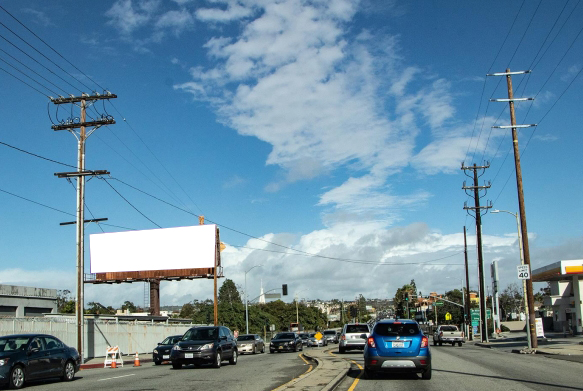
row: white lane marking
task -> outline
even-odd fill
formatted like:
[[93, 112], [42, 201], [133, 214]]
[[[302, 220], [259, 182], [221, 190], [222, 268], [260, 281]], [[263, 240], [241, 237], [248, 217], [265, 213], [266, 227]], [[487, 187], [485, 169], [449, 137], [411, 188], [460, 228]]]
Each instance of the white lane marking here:
[[113, 377], [110, 378], [100, 379], [97, 381], [101, 381], [115, 379], [126, 377], [133, 376], [136, 374], [127, 374], [129, 375], [125, 375]]

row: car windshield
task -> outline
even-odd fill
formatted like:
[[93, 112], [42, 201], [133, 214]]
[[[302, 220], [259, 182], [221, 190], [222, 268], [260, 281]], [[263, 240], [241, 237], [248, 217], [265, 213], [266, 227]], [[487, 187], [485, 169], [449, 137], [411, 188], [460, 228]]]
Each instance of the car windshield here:
[[368, 327], [366, 324], [361, 324], [363, 325], [347, 325], [346, 328], [346, 333], [367, 333], [369, 332], [369, 328]]
[[294, 339], [294, 334], [292, 333], [280, 333], [282, 334], [277, 334], [275, 337], [275, 339]]
[[28, 337], [11, 337], [9, 338], [0, 338], [0, 352], [9, 352], [21, 350], [25, 349], [28, 343], [29, 339]]
[[419, 333], [419, 329], [417, 324], [411, 323], [402, 324], [394, 323], [378, 323], [375, 328], [374, 333], [380, 336], [407, 336], [414, 335]]
[[455, 326], [442, 326], [441, 329], [441, 331], [447, 331], [449, 332], [453, 331], [457, 331], [457, 327]]
[[302, 333], [298, 335], [300, 336], [300, 338], [304, 339], [309, 338], [309, 334], [307, 333]]
[[214, 328], [194, 328], [196, 329], [191, 329], [186, 332], [182, 338], [183, 341], [189, 341], [187, 340], [196, 341], [215, 340], [218, 336], [218, 329]]
[[161, 343], [164, 345], [169, 345], [174, 344], [179, 341], [180, 341], [181, 337], [182, 336], [177, 336], [179, 337], [168, 337]]
[[238, 341], [251, 341], [255, 339], [253, 335], [242, 335], [237, 338]]

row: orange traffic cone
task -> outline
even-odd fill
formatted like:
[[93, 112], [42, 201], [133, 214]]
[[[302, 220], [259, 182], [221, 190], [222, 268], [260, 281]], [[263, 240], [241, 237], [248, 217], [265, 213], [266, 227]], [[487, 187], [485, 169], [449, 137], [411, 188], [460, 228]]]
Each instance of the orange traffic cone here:
[[136, 352], [134, 360], [134, 365], [132, 366], [137, 367], [141, 366], [138, 354], [138, 352]]
[[116, 359], [114, 358], [111, 363], [111, 368], [117, 368], [117, 366]]

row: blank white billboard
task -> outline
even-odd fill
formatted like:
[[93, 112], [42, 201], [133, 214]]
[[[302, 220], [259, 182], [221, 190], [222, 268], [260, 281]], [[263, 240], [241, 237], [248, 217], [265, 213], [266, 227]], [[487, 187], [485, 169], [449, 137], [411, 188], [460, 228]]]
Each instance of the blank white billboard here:
[[192, 269], [197, 268], [211, 268], [215, 267], [216, 225], [201, 225], [197, 226], [109, 233], [91, 234], [90, 241], [91, 273], [122, 272], [156, 270]]

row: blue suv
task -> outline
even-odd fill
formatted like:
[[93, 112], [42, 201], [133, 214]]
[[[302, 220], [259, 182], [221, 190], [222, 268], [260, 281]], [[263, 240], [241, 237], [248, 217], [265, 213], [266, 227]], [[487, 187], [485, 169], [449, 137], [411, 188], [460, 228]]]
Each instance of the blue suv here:
[[431, 380], [431, 356], [429, 348], [428, 337], [424, 335], [416, 321], [407, 319], [385, 319], [376, 323], [371, 334], [367, 339], [364, 351], [364, 369], [366, 378], [374, 378], [377, 372], [408, 372], [421, 373], [423, 379]]

